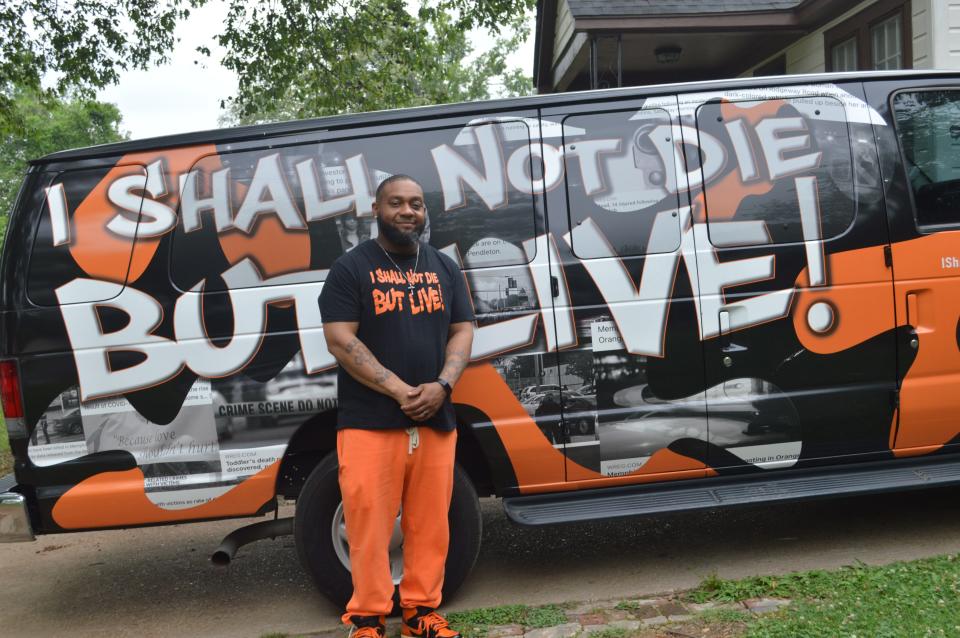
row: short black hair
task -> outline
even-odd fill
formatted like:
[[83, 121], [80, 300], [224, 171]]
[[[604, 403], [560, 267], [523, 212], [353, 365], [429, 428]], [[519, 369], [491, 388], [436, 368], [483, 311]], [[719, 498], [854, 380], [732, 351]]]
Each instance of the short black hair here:
[[384, 188], [391, 183], [399, 181], [410, 181], [416, 184], [423, 192], [423, 187], [418, 180], [406, 174], [394, 174], [384, 179], [377, 187], [375, 193], [375, 201], [379, 202]]

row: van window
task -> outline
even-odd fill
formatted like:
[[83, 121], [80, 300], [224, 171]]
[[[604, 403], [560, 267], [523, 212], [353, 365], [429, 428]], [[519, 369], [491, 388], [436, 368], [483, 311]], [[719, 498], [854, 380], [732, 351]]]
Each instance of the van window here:
[[[702, 201], [694, 201], [695, 214], [701, 203], [711, 243], [718, 247], [795, 243], [813, 239], [831, 240], [842, 234], [853, 224], [856, 210], [851, 147], [846, 110], [842, 103], [831, 97], [808, 97], [732, 102], [711, 102], [698, 108], [697, 129], [703, 187]], [[743, 232], [743, 226], [731, 225], [730, 221], [762, 221], [754, 232]]]
[[[577, 258], [586, 259], [608, 257], [611, 249], [620, 256], [639, 256], [656, 253], [669, 253], [678, 249], [680, 244], [679, 216], [675, 214], [678, 203], [674, 143], [670, 139], [673, 132], [669, 114], [661, 109], [652, 108], [570, 116], [564, 119], [563, 130], [568, 209], [570, 228], [575, 228], [589, 219], [599, 226], [608, 245], [596, 245], [597, 236], [572, 234], [571, 247]], [[671, 221], [664, 223], [661, 213], [666, 213]], [[653, 233], [654, 223], [659, 217], [661, 222]]]
[[[146, 169], [143, 165], [122, 165], [108, 168], [68, 171], [54, 175], [45, 190], [46, 194], [30, 256], [27, 283], [27, 295], [32, 303], [41, 306], [54, 306], [70, 303], [103, 301], [116, 296], [125, 284], [135, 239], [140, 209], [147, 178]], [[86, 287], [87, 295], [77, 286], [69, 298], [58, 300], [55, 289], [77, 278], [97, 279], [99, 284]]]
[[917, 225], [922, 226], [955, 225], [960, 223], [960, 89], [936, 89], [935, 90], [900, 92], [893, 97], [893, 108], [897, 131], [913, 196]]
[[[229, 268], [249, 258], [259, 275], [249, 280], [233, 279], [226, 286], [233, 288], [267, 285], [321, 280], [336, 258], [379, 233], [372, 209], [376, 188], [383, 179], [394, 174], [409, 174], [422, 184], [427, 208], [427, 224], [421, 239], [441, 250], [455, 244], [466, 268], [524, 265], [535, 256], [524, 251], [524, 242], [535, 236], [534, 181], [537, 176], [528, 126], [523, 120], [498, 120], [472, 125], [374, 136], [344, 137], [328, 141], [214, 155], [203, 158], [181, 180], [180, 220], [172, 242], [170, 273], [178, 289], [189, 290], [204, 280], [216, 280]], [[220, 284], [211, 282], [206, 289], [215, 290]]]

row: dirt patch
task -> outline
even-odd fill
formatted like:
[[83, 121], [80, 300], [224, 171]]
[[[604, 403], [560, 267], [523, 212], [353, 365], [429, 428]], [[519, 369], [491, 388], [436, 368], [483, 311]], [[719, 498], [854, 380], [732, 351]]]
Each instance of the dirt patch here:
[[688, 622], [672, 624], [668, 627], [645, 629], [636, 634], [636, 638], [739, 638], [745, 634], [748, 625], [744, 622], [732, 622], [728, 621], [712, 622], [701, 620], [695, 620]]

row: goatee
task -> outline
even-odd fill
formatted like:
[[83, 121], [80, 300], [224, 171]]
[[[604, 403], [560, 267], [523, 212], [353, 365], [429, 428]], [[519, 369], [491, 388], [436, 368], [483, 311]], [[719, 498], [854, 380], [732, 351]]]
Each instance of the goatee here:
[[389, 224], [384, 223], [379, 216], [376, 219], [379, 233], [389, 241], [399, 246], [406, 247], [415, 245], [419, 240], [425, 227], [425, 223], [415, 226], [412, 230], [405, 232]]

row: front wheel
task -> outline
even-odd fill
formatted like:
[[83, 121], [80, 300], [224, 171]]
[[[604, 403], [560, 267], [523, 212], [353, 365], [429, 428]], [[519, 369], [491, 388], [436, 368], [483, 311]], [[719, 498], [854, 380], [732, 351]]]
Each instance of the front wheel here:
[[[294, 526], [294, 537], [300, 561], [313, 580], [318, 589], [336, 605], [345, 606], [352, 594], [353, 588], [350, 571], [349, 548], [344, 524], [342, 503], [338, 480], [338, 464], [335, 452], [331, 452], [320, 462], [307, 479], [297, 499]], [[443, 595], [445, 601], [459, 588], [473, 567], [479, 552], [482, 522], [477, 494], [467, 474], [459, 465], [455, 463], [452, 499], [448, 517], [450, 528], [450, 543], [446, 562]], [[390, 544], [391, 571], [396, 585], [402, 577], [402, 535], [398, 518]]]

